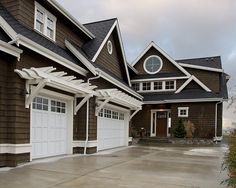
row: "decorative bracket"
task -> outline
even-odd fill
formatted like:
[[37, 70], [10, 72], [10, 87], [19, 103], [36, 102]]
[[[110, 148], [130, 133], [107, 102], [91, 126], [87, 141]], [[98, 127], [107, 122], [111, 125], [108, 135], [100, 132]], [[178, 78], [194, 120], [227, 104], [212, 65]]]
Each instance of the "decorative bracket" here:
[[135, 112], [133, 112], [129, 119], [130, 121], [141, 109], [142, 108], [138, 108]]
[[104, 101], [97, 107], [96, 108], [95, 115], [98, 116], [98, 115], [101, 110], [112, 98], [113, 97], [109, 97]]
[[[93, 94], [90, 94], [86, 95], [83, 99], [78, 105], [75, 105], [74, 109], [74, 115], [76, 115], [79, 109], [92, 97], [93, 97]], [[75, 104], [76, 104], [76, 101], [77, 97], [75, 97]]]
[[26, 87], [27, 93], [28, 93], [30, 94], [26, 94], [25, 105], [26, 108], [30, 108], [29, 107], [35, 97], [39, 94], [40, 90], [44, 88], [47, 83], [51, 81], [48, 79], [40, 79], [42, 80], [37, 80], [38, 83], [36, 87], [32, 88], [30, 88], [31, 83], [28, 81], [26, 81]]

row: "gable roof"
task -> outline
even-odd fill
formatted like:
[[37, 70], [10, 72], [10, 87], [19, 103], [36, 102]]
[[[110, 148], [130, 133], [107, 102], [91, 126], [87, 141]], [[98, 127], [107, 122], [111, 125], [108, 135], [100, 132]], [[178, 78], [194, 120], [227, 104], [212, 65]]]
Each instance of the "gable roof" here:
[[83, 25], [86, 27], [90, 30], [95, 34], [96, 38], [86, 43], [82, 48], [84, 52], [85, 52], [92, 62], [95, 62], [101, 51], [105, 45], [108, 39], [114, 30], [115, 29], [116, 29], [118, 36], [119, 41], [121, 49], [122, 56], [124, 63], [126, 74], [129, 86], [131, 86], [130, 77], [129, 75], [127, 62], [123, 45], [121, 34], [118, 21], [117, 18], [112, 19], [100, 21], [86, 24]]
[[91, 39], [95, 38], [94, 34], [85, 27], [75, 18], [65, 9], [56, 1], [54, 0], [47, 0], [48, 4], [49, 3], [56, 9], [61, 13], [77, 27]]
[[147, 53], [149, 49], [153, 47], [154, 48], [158, 51], [164, 56], [175, 66], [182, 72], [187, 76], [190, 76], [190, 74], [182, 67], [172, 58], [163, 50], [152, 41], [145, 49], [134, 61], [131, 65], [134, 67], [137, 62]]

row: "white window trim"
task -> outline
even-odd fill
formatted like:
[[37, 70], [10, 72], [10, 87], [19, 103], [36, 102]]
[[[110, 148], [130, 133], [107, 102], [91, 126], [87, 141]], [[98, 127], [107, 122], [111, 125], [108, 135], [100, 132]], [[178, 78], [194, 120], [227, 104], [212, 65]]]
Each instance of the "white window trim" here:
[[[137, 90], [138, 93], [142, 93], [157, 92], [169, 92], [176, 91], [176, 80], [168, 80], [164, 81], [159, 81], [157, 82], [162, 82], [162, 89], [160, 90], [154, 90], [154, 82], [155, 82], [157, 81], [150, 82], [149, 83], [151, 83], [151, 89], [149, 90], [143, 90], [143, 84], [144, 82], [141, 82], [139, 84], [139, 90]], [[167, 89], [165, 88], [166, 84], [166, 81], [174, 81], [174, 89]], [[138, 82], [134, 82], [132, 83], [136, 83]], [[148, 82], [146, 82], [144, 83], [148, 83]]]
[[[178, 107], [178, 117], [188, 117], [189, 113], [189, 107]], [[181, 110], [186, 110], [186, 115], [182, 115], [180, 114]]]
[[[162, 69], [163, 65], [162, 59], [158, 56], [156, 55], [152, 55], [148, 57], [147, 57], [144, 62], [143, 65], [143, 67], [146, 73], [151, 74], [156, 74], [157, 73]], [[146, 69], [146, 64], [149, 59], [153, 57], [155, 57], [159, 59], [161, 64], [158, 70], [154, 72], [151, 72]]]
[[[35, 1], [35, 5], [34, 22], [34, 29], [41, 34], [51, 40], [55, 41], [56, 39], [56, 24], [57, 18], [52, 14], [48, 11], [41, 5]], [[37, 10], [38, 10], [44, 14], [43, 17], [44, 26], [43, 28], [43, 32], [39, 31], [36, 26], [37, 18]], [[53, 22], [53, 38], [48, 37], [47, 34], [47, 19], [50, 18]]]

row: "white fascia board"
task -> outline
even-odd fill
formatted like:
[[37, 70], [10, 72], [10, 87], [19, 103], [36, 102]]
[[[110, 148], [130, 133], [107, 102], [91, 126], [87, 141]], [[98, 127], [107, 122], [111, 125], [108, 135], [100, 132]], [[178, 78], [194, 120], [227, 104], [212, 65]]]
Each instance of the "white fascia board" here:
[[98, 69], [96, 69], [98, 73], [102, 78], [115, 85], [131, 94], [136, 97], [140, 99], [141, 101], [144, 97], [139, 94], [130, 88], [120, 82], [105, 72], [100, 69], [96, 68]]
[[23, 53], [23, 50], [22, 50], [11, 45], [5, 42], [0, 40], [0, 51], [2, 51], [9, 54], [14, 56], [18, 58], [19, 61], [20, 58], [20, 54]]
[[145, 49], [136, 59], [132, 64], [133, 67], [143, 56], [151, 47], [153, 47], [158, 51], [164, 56], [173, 64], [182, 72], [187, 76], [190, 76], [190, 73], [189, 73], [182, 67], [172, 58], [163, 50], [152, 41]]
[[81, 54], [69, 41], [65, 40], [65, 44], [68, 49], [84, 64], [95, 76], [97, 74], [95, 70], [95, 67]]
[[196, 99], [179, 99], [171, 100], [155, 101], [145, 101], [142, 103], [147, 104], [159, 104], [174, 103], [183, 103], [198, 102], [214, 102], [223, 101], [223, 98], [200, 98]]
[[0, 18], [0, 24], [1, 28], [5, 31], [3, 32], [6, 32], [9, 37], [13, 40], [15, 40], [15, 39], [17, 35], [17, 34], [13, 29], [5, 20], [1, 15]]
[[95, 62], [98, 56], [106, 43], [108, 39], [113, 31], [117, 24], [117, 20], [116, 20], [109, 31], [107, 35], [100, 46], [98, 50], [92, 59], [92, 62]]
[[190, 77], [185, 76], [183, 77], [173, 77], [159, 78], [154, 78], [140, 79], [134, 79], [130, 81], [132, 82], [139, 82], [154, 81], [158, 81], [173, 80], [183, 79], [187, 79]]
[[215, 68], [207, 67], [195, 65], [192, 65], [181, 63], [178, 64], [181, 65], [183, 67], [197, 69], [209, 71], [218, 72], [222, 73], [223, 71], [223, 69], [219, 69]]
[[15, 154], [30, 153], [32, 148], [32, 145], [30, 144], [0, 144], [0, 154], [4, 154], [8, 153], [11, 154]]
[[80, 23], [79, 23], [77, 19], [75, 18], [66, 10], [58, 3], [54, 0], [47, 0], [47, 2], [48, 2], [61, 13], [68, 19], [76, 26], [86, 34], [90, 39], [94, 39], [95, 37], [87, 28]]
[[128, 63], [127, 62], [128, 67], [136, 73], [134, 74], [138, 74], [138, 72], [133, 66]]
[[116, 26], [118, 35], [119, 41], [121, 47], [122, 55], [124, 63], [125, 69], [126, 69], [126, 73], [128, 81], [129, 86], [131, 87], [130, 75], [129, 74], [128, 68], [127, 61], [126, 57], [123, 43], [121, 35], [121, 33], [118, 21], [117, 20], [117, 24]]
[[88, 72], [88, 71], [70, 61], [51, 51], [33, 41], [21, 35], [16, 36], [18, 37], [17, 44], [22, 45], [36, 52], [37, 53], [42, 55], [64, 66], [84, 76], [86, 76]]

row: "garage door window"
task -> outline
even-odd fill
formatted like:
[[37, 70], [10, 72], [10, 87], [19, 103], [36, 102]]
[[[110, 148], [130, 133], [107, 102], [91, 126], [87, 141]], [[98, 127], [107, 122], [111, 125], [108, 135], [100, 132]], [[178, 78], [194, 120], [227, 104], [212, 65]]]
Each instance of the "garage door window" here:
[[119, 115], [119, 113], [114, 111], [112, 111], [112, 118], [114, 119], [118, 119]]
[[104, 117], [109, 118], [111, 118], [111, 110], [105, 109], [104, 110]]
[[66, 104], [65, 103], [53, 100], [51, 102], [51, 111], [53, 112], [62, 113], [66, 113], [65, 107], [66, 109]]
[[124, 113], [119, 113], [119, 120], [124, 120]]
[[101, 109], [99, 113], [99, 117], [103, 117], [103, 109]]
[[33, 101], [33, 109], [39, 110], [48, 111], [48, 99], [40, 97], [35, 97]]

